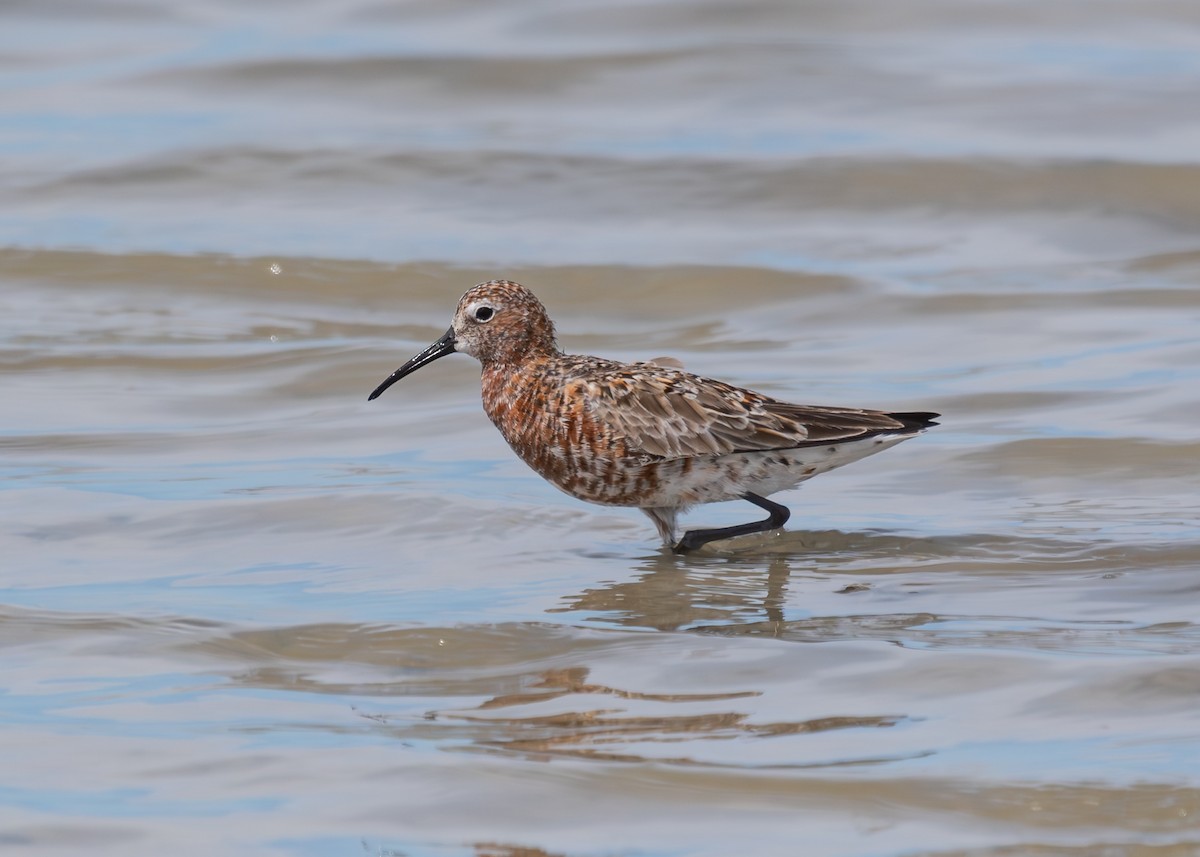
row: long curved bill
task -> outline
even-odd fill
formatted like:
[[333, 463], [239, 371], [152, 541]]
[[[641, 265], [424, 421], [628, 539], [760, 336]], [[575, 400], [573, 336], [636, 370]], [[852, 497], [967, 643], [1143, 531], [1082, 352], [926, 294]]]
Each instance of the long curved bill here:
[[443, 336], [409, 360], [384, 380], [368, 397], [368, 401], [374, 400], [393, 384], [425, 365], [456, 351], [453, 326]]

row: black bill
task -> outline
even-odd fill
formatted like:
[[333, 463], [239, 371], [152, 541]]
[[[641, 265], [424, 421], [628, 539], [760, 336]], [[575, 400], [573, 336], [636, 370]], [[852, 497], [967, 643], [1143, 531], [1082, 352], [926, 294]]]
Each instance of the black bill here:
[[368, 397], [368, 401], [373, 400], [382, 394], [391, 385], [425, 365], [447, 355], [455, 352], [455, 338], [452, 326], [443, 336], [409, 360], [384, 380]]

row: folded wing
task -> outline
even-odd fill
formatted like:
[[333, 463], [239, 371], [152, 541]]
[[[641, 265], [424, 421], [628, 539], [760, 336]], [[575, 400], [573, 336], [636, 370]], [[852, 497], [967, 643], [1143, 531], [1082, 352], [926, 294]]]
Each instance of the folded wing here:
[[797, 405], [782, 402], [727, 384], [664, 368], [643, 364], [615, 371], [607, 377], [590, 379], [582, 384], [587, 408], [593, 418], [624, 440], [631, 451], [667, 459], [741, 452], [776, 450], [862, 439], [879, 434], [913, 434], [931, 425], [936, 414], [918, 413], [892, 414], [873, 410]]

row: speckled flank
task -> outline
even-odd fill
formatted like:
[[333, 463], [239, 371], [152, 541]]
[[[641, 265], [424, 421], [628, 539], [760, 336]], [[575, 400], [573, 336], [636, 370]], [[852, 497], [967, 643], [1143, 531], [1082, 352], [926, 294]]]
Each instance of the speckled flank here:
[[[599, 504], [639, 507], [651, 517], [666, 543], [673, 542], [677, 513], [694, 505], [742, 497], [749, 492], [763, 497], [907, 439], [933, 424], [930, 413], [890, 413], [860, 409], [793, 405], [659, 363], [626, 364], [595, 357], [562, 354], [557, 345], [553, 325], [540, 301], [521, 284], [500, 280], [480, 284], [461, 297], [450, 332], [455, 350], [473, 355], [482, 362], [482, 400], [485, 411], [516, 453], [545, 479], [572, 496]], [[395, 380], [451, 350], [448, 344], [429, 357], [437, 343], [397, 371], [373, 396]]]

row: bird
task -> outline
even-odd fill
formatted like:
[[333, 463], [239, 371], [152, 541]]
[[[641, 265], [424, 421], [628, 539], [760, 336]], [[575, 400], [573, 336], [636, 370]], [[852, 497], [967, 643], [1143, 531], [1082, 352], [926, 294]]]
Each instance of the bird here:
[[[792, 404], [724, 382], [691, 374], [669, 360], [628, 363], [597, 357], [564, 353], [558, 346], [554, 324], [541, 301], [526, 287], [510, 280], [496, 279], [473, 286], [460, 298], [448, 331], [389, 375], [367, 398], [371, 402], [402, 378], [452, 353], [468, 354], [480, 361], [482, 402], [487, 415], [517, 455], [544, 479], [573, 497], [601, 505], [638, 508], [652, 520], [665, 546], [679, 554], [694, 551], [710, 542], [782, 528], [791, 510], [767, 497], [823, 473], [907, 440], [936, 425], [940, 414]], [[677, 539], [678, 516], [699, 504], [742, 499], [768, 512], [764, 519], [726, 527], [689, 530]]]

